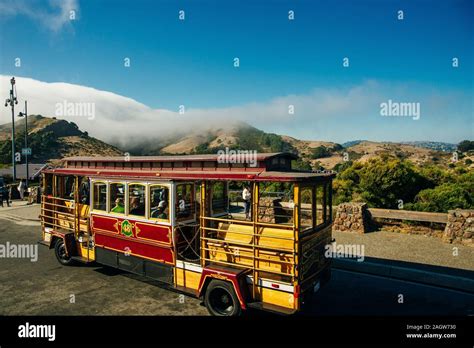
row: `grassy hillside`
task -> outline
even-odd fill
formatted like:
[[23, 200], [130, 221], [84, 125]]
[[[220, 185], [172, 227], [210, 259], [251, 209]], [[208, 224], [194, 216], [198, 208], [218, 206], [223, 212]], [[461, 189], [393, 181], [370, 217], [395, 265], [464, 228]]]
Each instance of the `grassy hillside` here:
[[[40, 115], [28, 116], [28, 145], [32, 150], [32, 155], [29, 159], [33, 162], [46, 162], [70, 156], [91, 155], [122, 155], [120, 150], [95, 138], [89, 136], [87, 132], [81, 131], [75, 123], [57, 119], [44, 117]], [[11, 164], [11, 124], [0, 125], [0, 163], [5, 164]], [[24, 125], [24, 120], [15, 123], [16, 152], [21, 152], [21, 148], [24, 147], [24, 138], [25, 134]]]

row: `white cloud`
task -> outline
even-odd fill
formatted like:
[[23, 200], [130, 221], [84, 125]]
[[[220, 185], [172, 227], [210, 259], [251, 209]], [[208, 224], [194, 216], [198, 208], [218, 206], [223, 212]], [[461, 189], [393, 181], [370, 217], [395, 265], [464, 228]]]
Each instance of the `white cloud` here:
[[51, 0], [48, 2], [42, 2], [31, 0], [3, 0], [0, 3], [0, 16], [12, 17], [13, 16], [22, 15], [39, 22], [43, 26], [54, 32], [57, 32], [65, 26], [70, 25], [71, 21], [71, 11], [74, 11], [75, 20], [77, 19], [79, 8], [78, 0]]
[[[29, 78], [17, 77], [17, 90], [19, 98], [18, 111], [22, 110], [23, 100], [28, 100], [28, 110], [30, 114], [40, 114], [46, 116], [55, 116], [57, 104], [66, 102], [77, 103], [93, 103], [96, 112], [93, 119], [87, 115], [77, 116], [57, 116], [74, 122], [83, 130], [87, 130], [89, 134], [105, 141], [113, 141], [122, 140], [123, 145], [133, 140], [156, 139], [176, 133], [195, 133], [213, 127], [223, 128], [237, 121], [243, 121], [263, 130], [307, 139], [343, 142], [348, 140], [363, 139], [396, 141], [403, 140], [431, 140], [456, 142], [465, 138], [472, 138], [472, 130], [466, 122], [473, 113], [469, 95], [443, 91], [427, 90], [419, 86], [408, 86], [396, 85], [370, 80], [359, 85], [340, 88], [317, 88], [306, 94], [277, 97], [267, 101], [223, 108], [189, 109], [182, 115], [175, 111], [163, 109], [153, 109], [130, 98], [88, 87], [66, 83], [48, 83]], [[390, 99], [405, 102], [421, 102], [421, 117], [418, 121], [380, 117], [380, 103]], [[0, 97], [7, 97], [10, 76], [0, 75]], [[0, 124], [10, 122], [11, 116], [7, 107], [0, 114]], [[290, 104], [295, 106], [295, 115], [290, 115], [287, 109]]]

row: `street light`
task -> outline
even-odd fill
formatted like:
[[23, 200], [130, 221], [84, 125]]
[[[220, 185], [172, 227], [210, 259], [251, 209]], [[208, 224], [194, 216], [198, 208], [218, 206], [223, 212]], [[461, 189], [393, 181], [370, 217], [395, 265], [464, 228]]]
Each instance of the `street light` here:
[[16, 95], [15, 79], [13, 76], [10, 81], [11, 85], [10, 94], [10, 98], [6, 99], [5, 103], [5, 107], [8, 107], [8, 103], [11, 107], [12, 113], [12, 162], [13, 178], [13, 182], [16, 181], [16, 175], [15, 154], [15, 130], [14, 117], [15, 119], [14, 112], [14, 105], [19, 103], [18, 102]]
[[27, 113], [27, 102], [25, 99], [25, 113], [21, 112], [17, 115], [20, 117], [25, 117], [25, 153], [26, 173], [26, 190], [28, 187], [29, 174], [28, 157], [28, 132]]

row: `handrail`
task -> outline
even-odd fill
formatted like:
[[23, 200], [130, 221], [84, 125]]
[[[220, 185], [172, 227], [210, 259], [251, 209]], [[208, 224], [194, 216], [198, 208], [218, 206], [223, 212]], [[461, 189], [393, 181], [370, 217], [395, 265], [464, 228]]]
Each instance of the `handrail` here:
[[[296, 240], [293, 238], [289, 238], [271, 235], [263, 235], [260, 233], [250, 233], [234, 231], [230, 231], [230, 233], [235, 234], [245, 235], [247, 236], [258, 237], [271, 238], [283, 240], [294, 241]], [[215, 228], [207, 227], [202, 227], [205, 228], [207, 230], [221, 232], [229, 232], [228, 230]]]
[[234, 245], [246, 247], [246, 246], [251, 247], [257, 247], [261, 249], [267, 250], [278, 251], [284, 251], [293, 252], [293, 249], [285, 248], [276, 248], [267, 246], [263, 246], [259, 244], [253, 243], [244, 243], [231, 241], [227, 241], [215, 238], [209, 237], [203, 237], [203, 239], [217, 243], [225, 244], [229, 246]]
[[214, 221], [228, 222], [245, 225], [251, 225], [255, 224], [261, 227], [268, 227], [292, 230], [293, 229], [293, 225], [272, 224], [273, 223], [258, 222], [230, 219], [225, 219], [212, 217], [202, 216], [201, 218], [205, 220]]
[[[43, 227], [46, 226], [57, 228], [76, 233], [83, 232], [82, 226], [84, 227], [89, 234], [88, 217], [85, 218], [80, 215], [79, 204], [72, 199], [67, 199], [59, 197], [41, 195], [41, 211], [39, 216]], [[70, 203], [72, 206], [66, 206], [66, 203]], [[73, 226], [68, 226], [69, 224]]]

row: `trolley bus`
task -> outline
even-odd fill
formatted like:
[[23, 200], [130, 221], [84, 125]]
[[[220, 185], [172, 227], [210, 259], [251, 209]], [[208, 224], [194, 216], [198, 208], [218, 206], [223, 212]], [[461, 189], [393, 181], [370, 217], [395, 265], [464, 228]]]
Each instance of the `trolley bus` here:
[[324, 247], [331, 242], [332, 207], [331, 202], [333, 174], [297, 171], [292, 168], [292, 161], [298, 157], [289, 153], [257, 154], [255, 163], [221, 163], [217, 155], [205, 155], [118, 157], [72, 157], [64, 159], [61, 167], [42, 170], [42, 196], [41, 205], [42, 243], [53, 249], [58, 260], [63, 265], [95, 263], [116, 268], [151, 278], [166, 287], [201, 299], [211, 315], [236, 316], [251, 307], [286, 314], [292, 314], [305, 308], [312, 299], [315, 292], [330, 279], [330, 260], [325, 257]]

